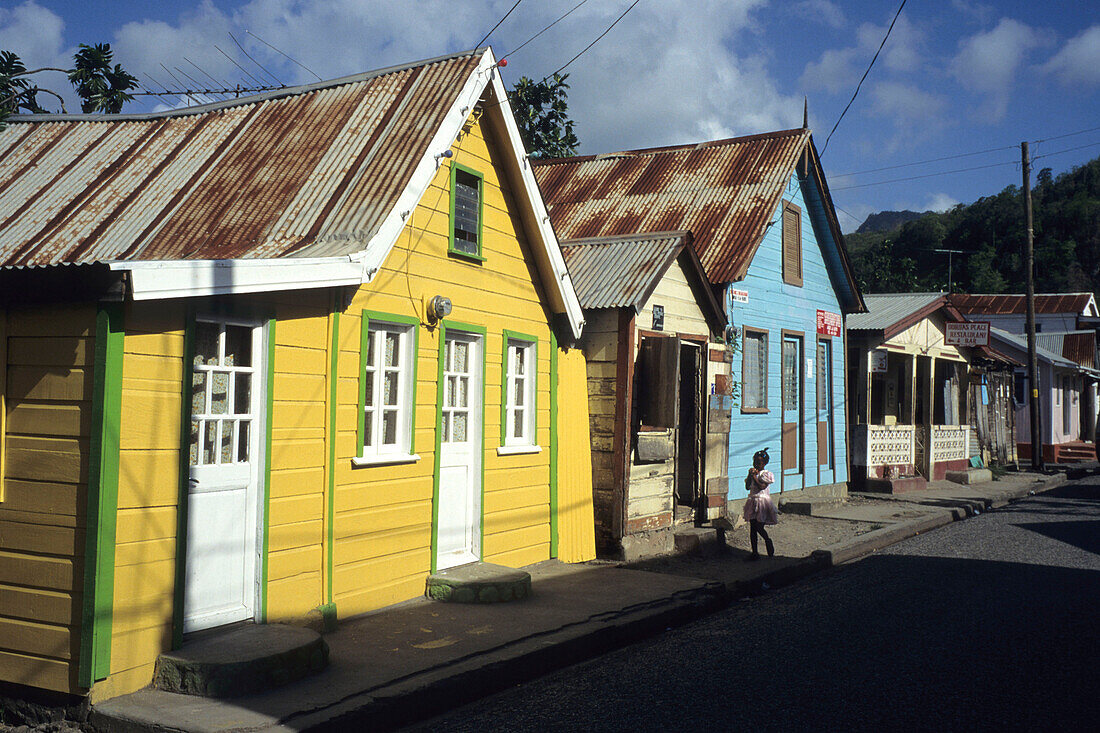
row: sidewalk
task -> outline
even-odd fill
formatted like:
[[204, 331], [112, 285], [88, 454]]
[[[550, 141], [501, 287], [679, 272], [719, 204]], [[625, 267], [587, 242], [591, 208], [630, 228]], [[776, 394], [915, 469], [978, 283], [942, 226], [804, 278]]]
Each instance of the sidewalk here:
[[357, 723], [378, 730], [415, 722], [564, 666], [588, 659], [718, 610], [738, 598], [768, 591], [830, 566], [858, 558], [906, 538], [1063, 483], [1065, 475], [1009, 474], [997, 482], [965, 487], [940, 481], [924, 491], [898, 495], [853, 495], [850, 501], [815, 516], [783, 515], [771, 532], [778, 556], [747, 563], [747, 527], [726, 535], [731, 552], [661, 558], [629, 566], [597, 562], [570, 566], [552, 560], [529, 568], [533, 582], [531, 598], [521, 602], [492, 605], [464, 605], [415, 600], [340, 623], [338, 631], [325, 636], [330, 648], [330, 664], [324, 672], [297, 683], [262, 694], [228, 700], [201, 698], [147, 689], [93, 706], [89, 723], [100, 731], [296, 731]]

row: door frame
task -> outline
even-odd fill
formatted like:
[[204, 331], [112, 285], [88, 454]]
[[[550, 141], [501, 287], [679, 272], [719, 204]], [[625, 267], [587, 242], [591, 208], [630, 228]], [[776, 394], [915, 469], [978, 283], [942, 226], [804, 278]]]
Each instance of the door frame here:
[[[806, 467], [805, 430], [804, 426], [806, 389], [803, 360], [805, 356], [805, 332], [786, 329], [781, 329], [781, 336], [779, 354], [779, 383], [780, 441], [780, 460], [781, 490], [785, 490], [788, 474], [791, 478], [801, 476], [799, 489], [804, 489], [806, 485]], [[783, 425], [785, 425], [785, 407], [783, 397], [783, 345], [788, 339], [797, 343], [798, 351], [795, 358], [797, 385], [796, 407], [797, 417], [796, 422], [797, 452], [795, 459], [795, 466], [789, 475], [783, 465], [785, 454], [783, 447]]]
[[259, 391], [256, 424], [250, 437], [256, 448], [256, 464], [252, 470], [256, 491], [254, 502], [256, 535], [253, 550], [253, 621], [266, 622], [267, 608], [266, 588], [267, 566], [267, 526], [269, 498], [271, 437], [271, 413], [273, 402], [274, 353], [276, 320], [274, 316], [251, 313], [246, 309], [208, 308], [201, 310], [187, 309], [185, 315], [182, 386], [181, 393], [178, 491], [175, 568], [172, 628], [172, 649], [180, 649], [184, 640], [187, 541], [189, 522], [188, 499], [190, 475], [190, 437], [189, 427], [192, 411], [192, 383], [195, 325], [199, 321], [220, 321], [259, 329], [259, 349], [255, 350], [254, 359], [261, 362], [254, 372], [253, 389]]
[[[827, 466], [824, 470], [832, 473], [833, 483], [836, 482], [835, 415], [835, 401], [833, 391], [834, 372], [833, 365], [833, 339], [830, 337], [818, 335], [815, 346], [815, 363], [820, 353], [819, 348], [824, 345], [826, 354], [825, 365], [826, 384], [824, 388], [826, 401], [826, 433], [828, 461], [825, 465], [821, 463], [820, 429], [817, 431], [818, 437], [817, 454], [817, 477], [818, 485], [822, 485], [822, 465]], [[821, 389], [821, 385], [817, 382], [815, 389], [814, 409], [815, 417], [815, 428], [819, 426], [820, 412], [817, 405], [817, 390]], [[815, 364], [815, 379], [820, 383], [821, 377], [820, 364]]]
[[446, 334], [450, 330], [471, 334], [479, 338], [481, 343], [480, 368], [481, 373], [480, 396], [480, 445], [474, 447], [478, 452], [478, 465], [476, 473], [479, 486], [475, 491], [478, 496], [478, 558], [484, 560], [484, 518], [486, 414], [487, 359], [488, 349], [486, 326], [449, 321], [438, 326], [435, 433], [430, 564], [430, 572], [435, 573], [438, 569], [439, 494], [440, 490], [442, 433], [441, 428], [444, 392], [443, 381]]

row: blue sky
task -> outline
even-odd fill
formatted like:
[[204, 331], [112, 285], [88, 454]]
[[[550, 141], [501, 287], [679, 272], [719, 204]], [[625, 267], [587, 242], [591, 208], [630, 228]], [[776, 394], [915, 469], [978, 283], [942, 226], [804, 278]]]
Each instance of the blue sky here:
[[[825, 148], [826, 140], [885, 34], [899, 3], [848, 0], [642, 0], [605, 38], [568, 67], [571, 111], [584, 154], [692, 142], [800, 126], [807, 97], [811, 124], [844, 229], [851, 230], [870, 212], [889, 209], [941, 210], [1021, 183], [1018, 143], [1031, 140], [1035, 170], [1050, 166], [1056, 174], [1100, 154], [1100, 111], [1100, 4], [1092, 0], [1003, 1], [909, 0], [857, 98]], [[170, 3], [129, 0], [0, 0], [0, 48], [17, 52], [30, 67], [66, 65], [78, 43], [111, 42], [119, 62], [151, 88], [178, 87], [164, 67], [212, 83], [202, 72], [231, 83], [255, 84], [233, 61], [259, 79], [265, 75], [235, 47], [231, 34], [282, 83], [295, 84], [344, 75], [466, 49], [477, 43], [513, 4], [515, 0], [179, 0]], [[581, 0], [525, 0], [489, 39], [497, 54], [510, 57], [503, 74], [508, 85], [521, 75], [540, 78], [565, 64], [627, 8], [633, 0], [587, 0], [567, 18], [514, 54], [510, 53]], [[129, 111], [153, 110], [157, 101], [142, 97]], [[260, 38], [294, 58], [301, 67], [260, 42]]]

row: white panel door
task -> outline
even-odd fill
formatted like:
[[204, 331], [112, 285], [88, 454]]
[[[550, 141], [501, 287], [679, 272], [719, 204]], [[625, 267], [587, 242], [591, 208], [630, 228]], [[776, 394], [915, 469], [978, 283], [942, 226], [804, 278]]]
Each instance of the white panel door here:
[[184, 633], [253, 618], [257, 609], [257, 541], [259, 521], [259, 437], [262, 430], [263, 381], [262, 376], [263, 333], [260, 325], [239, 321], [202, 319], [195, 323], [190, 432], [190, 453], [184, 600]]
[[436, 554], [436, 566], [439, 570], [480, 560], [481, 510], [482, 389], [483, 340], [477, 335], [447, 330], [445, 337], [443, 361], [442, 403], [440, 431], [440, 466]]

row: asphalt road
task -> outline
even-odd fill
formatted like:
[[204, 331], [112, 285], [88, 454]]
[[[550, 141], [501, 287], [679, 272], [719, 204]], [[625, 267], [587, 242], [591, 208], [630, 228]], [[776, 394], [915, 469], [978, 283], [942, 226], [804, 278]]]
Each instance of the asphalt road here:
[[717, 730], [1096, 730], [1100, 724], [1100, 522], [1100, 479], [1090, 478], [909, 540], [854, 563], [734, 606], [723, 612], [606, 656], [544, 677], [452, 712], [411, 729], [419, 731], [649, 731], [682, 729]]

